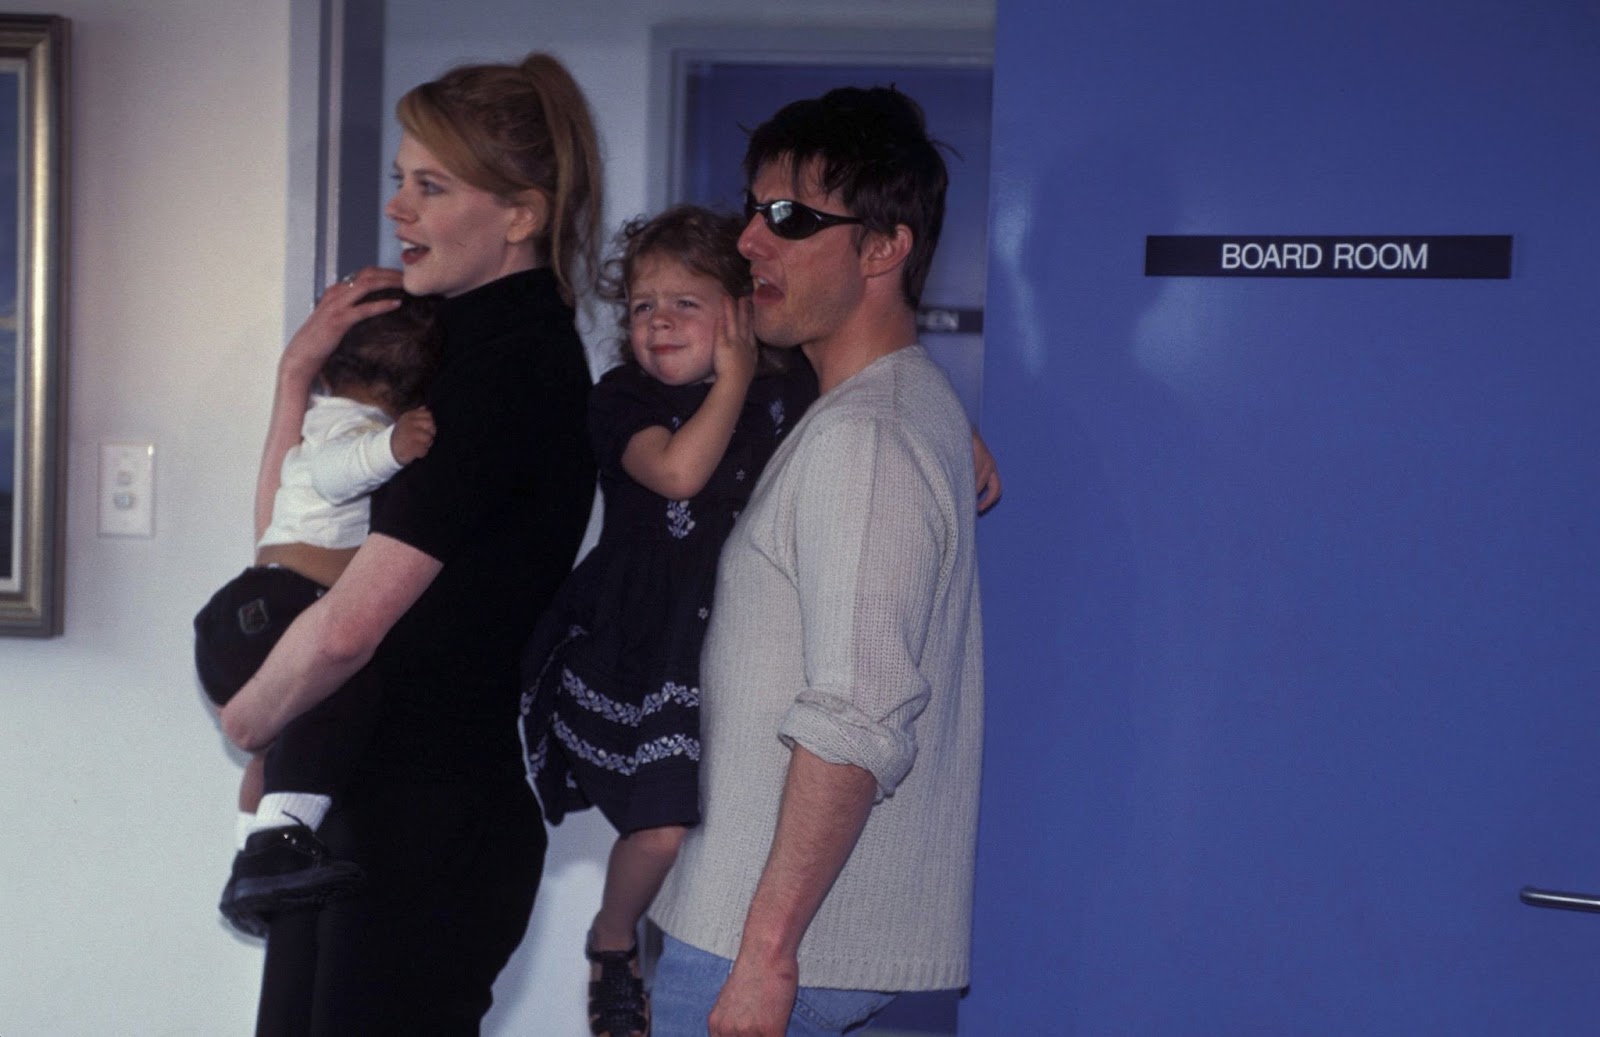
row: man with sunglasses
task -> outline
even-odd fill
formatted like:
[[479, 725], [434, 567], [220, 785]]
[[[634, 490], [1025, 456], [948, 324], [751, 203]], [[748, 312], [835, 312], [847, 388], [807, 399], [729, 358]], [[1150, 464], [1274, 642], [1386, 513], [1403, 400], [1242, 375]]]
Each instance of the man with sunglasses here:
[[676, 866], [650, 913], [668, 935], [654, 986], [655, 1037], [714, 1035], [839, 1034], [878, 1013], [898, 992], [966, 986], [982, 720], [982, 672], [971, 433], [962, 406], [917, 341], [916, 308], [942, 223], [947, 171], [916, 104], [895, 89], [844, 89], [787, 106], [753, 132], [745, 160], [748, 222], [738, 246], [752, 264], [754, 332], [772, 346], [800, 349], [816, 370], [822, 394], [771, 460], [724, 549], [702, 665], [702, 824], [688, 834]]

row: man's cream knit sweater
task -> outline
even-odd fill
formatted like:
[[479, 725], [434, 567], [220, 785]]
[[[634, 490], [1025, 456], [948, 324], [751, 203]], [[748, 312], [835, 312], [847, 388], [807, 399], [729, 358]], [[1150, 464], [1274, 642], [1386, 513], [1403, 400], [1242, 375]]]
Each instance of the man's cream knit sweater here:
[[702, 825], [692, 831], [651, 915], [673, 937], [726, 958], [735, 957], [749, 903], [769, 852], [792, 744], [799, 744], [826, 761], [860, 766], [876, 776], [880, 798], [853, 853], [810, 927], [800, 949], [801, 985], [894, 991], [953, 988], [966, 985], [982, 732], [982, 657], [970, 424], [944, 377], [918, 345], [882, 358], [817, 401], [774, 456], [723, 551], [711, 624], [702, 659]]

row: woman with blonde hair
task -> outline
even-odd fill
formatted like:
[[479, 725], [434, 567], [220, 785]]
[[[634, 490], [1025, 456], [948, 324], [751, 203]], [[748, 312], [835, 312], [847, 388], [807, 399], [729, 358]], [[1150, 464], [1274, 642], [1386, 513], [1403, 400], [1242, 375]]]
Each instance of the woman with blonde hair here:
[[242, 749], [266, 748], [286, 722], [325, 699], [363, 666], [379, 674], [381, 713], [349, 791], [335, 803], [312, 840], [266, 848], [252, 866], [264, 873], [318, 866], [323, 859], [354, 862], [366, 876], [356, 895], [314, 909], [282, 912], [270, 920], [258, 1033], [477, 1033], [496, 976], [523, 937], [541, 874], [546, 838], [537, 804], [523, 779], [517, 735], [519, 652], [530, 630], [571, 566], [589, 516], [595, 476], [584, 427], [589, 375], [572, 308], [593, 277], [602, 175], [588, 105], [567, 71], [551, 56], [534, 53], [519, 63], [465, 66], [409, 91], [396, 108], [404, 132], [394, 161], [395, 192], [385, 209], [401, 245], [402, 271], [366, 269], [330, 287], [283, 353], [257, 497], [270, 503], [283, 455], [295, 441], [311, 379], [346, 328], [371, 310], [358, 302], [376, 287], [399, 284], [412, 294], [439, 296], [444, 355], [427, 399], [439, 432], [432, 449], [374, 495], [370, 534], [332, 588], [293, 623], [256, 675], [223, 710], [223, 730]]

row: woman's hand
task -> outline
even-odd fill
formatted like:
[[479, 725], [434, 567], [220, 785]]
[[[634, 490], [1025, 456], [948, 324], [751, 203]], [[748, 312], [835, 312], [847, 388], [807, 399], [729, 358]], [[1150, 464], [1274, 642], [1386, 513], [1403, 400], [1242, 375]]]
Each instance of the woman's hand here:
[[391, 453], [397, 462], [404, 465], [425, 456], [429, 451], [436, 435], [436, 426], [431, 412], [425, 407], [417, 407], [401, 414], [396, 421], [390, 440]]
[[399, 303], [391, 299], [362, 303], [358, 301], [375, 289], [400, 286], [401, 272], [369, 266], [328, 287], [279, 357], [272, 410], [258, 475], [255, 499], [255, 536], [258, 541], [270, 524], [273, 499], [278, 489], [283, 457], [300, 439], [301, 427], [307, 404], [307, 397], [326, 361], [346, 332], [360, 320], [394, 309]]
[[726, 295], [723, 300], [722, 311], [715, 330], [713, 358], [713, 371], [718, 381], [728, 380], [745, 389], [753, 379], [758, 359], [758, 351], [751, 325], [752, 302], [748, 297], [736, 299]]
[[383, 299], [364, 303], [359, 301], [376, 289], [401, 287], [401, 271], [377, 267], [366, 267], [327, 287], [315, 305], [311, 313], [288, 342], [281, 363], [311, 371], [312, 380], [348, 330], [361, 320], [395, 309], [399, 304], [397, 299]]

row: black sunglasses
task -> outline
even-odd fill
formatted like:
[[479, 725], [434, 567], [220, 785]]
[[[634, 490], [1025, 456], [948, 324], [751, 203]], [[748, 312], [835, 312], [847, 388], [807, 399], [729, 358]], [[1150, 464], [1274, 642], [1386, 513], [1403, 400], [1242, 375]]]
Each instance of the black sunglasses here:
[[767, 227], [778, 237], [788, 240], [799, 240], [807, 238], [830, 226], [865, 223], [863, 219], [820, 212], [791, 199], [778, 199], [759, 204], [748, 190], [745, 195], [745, 216], [746, 222], [757, 213], [761, 215]]

